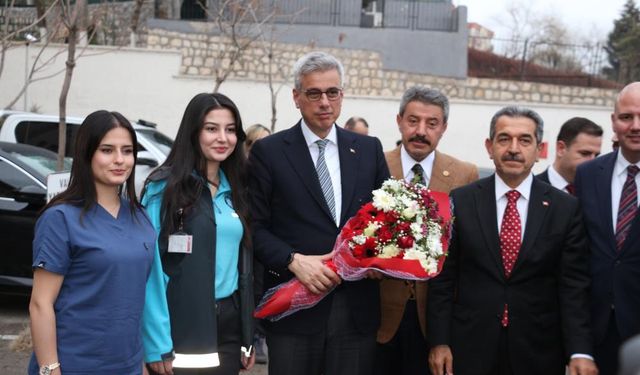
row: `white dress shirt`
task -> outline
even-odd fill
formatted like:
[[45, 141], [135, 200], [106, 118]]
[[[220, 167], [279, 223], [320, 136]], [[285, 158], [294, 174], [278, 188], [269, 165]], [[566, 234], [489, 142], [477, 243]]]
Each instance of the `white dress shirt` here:
[[531, 187], [533, 180], [533, 174], [529, 174], [521, 183], [519, 186], [514, 189], [510, 187], [495, 173], [495, 191], [497, 215], [498, 230], [500, 233], [502, 221], [508, 200], [506, 196], [506, 193], [512, 190], [516, 190], [521, 194], [516, 204], [521, 224], [521, 241], [523, 240], [528, 212], [528, 208], [531, 191]]
[[[617, 220], [622, 189], [627, 178], [628, 173], [627, 168], [631, 163], [625, 159], [620, 150], [618, 150], [618, 153], [614, 167], [611, 184], [611, 199], [613, 231], [616, 232]], [[640, 172], [635, 177], [636, 186], [640, 185]], [[640, 168], [640, 162], [634, 164]], [[638, 199], [638, 203], [640, 204], [640, 199]]]
[[556, 188], [565, 192], [569, 193], [566, 188], [566, 186], [570, 183], [554, 169], [553, 165], [551, 165], [548, 169], [548, 174], [549, 180], [551, 185]]
[[420, 164], [424, 172], [425, 184], [427, 186], [429, 186], [431, 173], [432, 173], [435, 156], [435, 152], [433, 151], [425, 158], [419, 162], [413, 159], [408, 153], [404, 147], [404, 145], [401, 145], [401, 158], [402, 168], [404, 175], [404, 181], [411, 182], [414, 176], [414, 172], [412, 170], [415, 164]]
[[[337, 142], [337, 137], [336, 126], [335, 123], [331, 130], [325, 139], [329, 140], [325, 148], [325, 161], [331, 180], [335, 203], [336, 216], [335, 220], [337, 225], [339, 225], [341, 215], [342, 201], [341, 176], [339, 153]], [[302, 118], [301, 123], [301, 128], [315, 168], [319, 154], [319, 148], [315, 141], [322, 139], [311, 131]]]

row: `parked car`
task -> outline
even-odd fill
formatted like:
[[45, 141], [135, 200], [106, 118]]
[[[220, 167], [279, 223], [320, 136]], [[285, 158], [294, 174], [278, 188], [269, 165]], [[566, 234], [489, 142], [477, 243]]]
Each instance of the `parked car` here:
[[[10, 111], [0, 111], [0, 141], [6, 142], [27, 144], [43, 148], [56, 153], [58, 149], [59, 116], [45, 115], [26, 112]], [[138, 150], [136, 170], [136, 190], [139, 194], [146, 178], [152, 170], [164, 161], [170, 150], [173, 143], [171, 139], [157, 130], [155, 124], [144, 120], [139, 120], [132, 123], [138, 139]], [[73, 153], [75, 135], [84, 118], [75, 117], [67, 117], [66, 144], [66, 157], [70, 158]]]
[[[32, 249], [35, 222], [39, 213], [46, 203], [47, 188], [46, 181], [48, 175], [56, 171], [57, 154], [42, 148], [14, 143], [0, 142], [0, 256], [2, 260], [0, 264], [0, 286], [16, 288], [13, 291], [28, 291], [32, 284], [32, 271], [31, 267]], [[68, 170], [72, 167], [70, 161], [65, 161], [65, 169]]]

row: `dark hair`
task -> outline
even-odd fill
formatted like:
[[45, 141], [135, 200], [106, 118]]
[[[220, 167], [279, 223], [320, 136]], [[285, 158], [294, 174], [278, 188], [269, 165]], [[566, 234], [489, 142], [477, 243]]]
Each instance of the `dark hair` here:
[[[199, 141], [200, 133], [204, 126], [204, 118], [210, 111], [218, 109], [228, 109], [232, 114], [235, 121], [235, 131], [237, 142], [233, 151], [220, 165], [230, 184], [232, 202], [245, 229], [243, 238], [245, 242], [249, 240], [248, 225], [249, 221], [244, 163], [245, 159], [243, 143], [246, 138], [238, 108], [227, 96], [219, 93], [200, 93], [191, 99], [186, 108], [172, 148], [165, 162], [155, 171], [148, 178], [145, 185], [154, 180], [163, 179], [167, 181], [162, 200], [163, 221], [162, 225], [164, 233], [172, 233], [178, 230], [178, 212], [181, 208], [187, 213], [198, 199], [206, 187], [207, 167], [207, 161], [202, 152]], [[194, 170], [198, 177], [194, 177]]]
[[355, 126], [357, 122], [362, 122], [365, 126], [366, 128], [370, 128], [367, 122], [364, 118], [355, 116], [353, 116], [347, 120], [344, 126], [345, 129], [350, 130], [354, 129]]
[[561, 127], [557, 137], [557, 141], [563, 141], [569, 147], [575, 140], [575, 139], [579, 134], [584, 133], [592, 136], [601, 137], [603, 134], [603, 128], [586, 118], [580, 117], [573, 117], [565, 122]]
[[119, 195], [125, 194], [130, 203], [130, 209], [134, 218], [136, 209], [141, 208], [140, 204], [135, 195], [135, 163], [138, 149], [136, 133], [129, 121], [121, 113], [98, 110], [88, 115], [82, 123], [76, 135], [69, 185], [66, 190], [57, 195], [44, 207], [43, 211], [57, 204], [69, 203], [83, 206], [83, 214], [97, 202], [97, 195], [92, 167], [92, 159], [102, 140], [107, 133], [113, 129], [121, 127], [128, 131], [133, 145], [134, 166], [124, 185], [119, 187]]
[[493, 140], [495, 136], [495, 129], [497, 121], [500, 117], [505, 116], [512, 118], [517, 118], [522, 117], [531, 119], [535, 124], [535, 133], [537, 144], [542, 143], [544, 123], [539, 114], [531, 109], [517, 106], [507, 106], [495, 113], [490, 122], [490, 130], [489, 139]]

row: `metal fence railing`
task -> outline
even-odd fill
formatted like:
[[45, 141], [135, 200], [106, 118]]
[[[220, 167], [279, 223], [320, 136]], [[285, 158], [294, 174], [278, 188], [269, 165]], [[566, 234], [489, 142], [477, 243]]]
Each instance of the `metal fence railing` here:
[[598, 43], [586, 44], [579, 44], [559, 43], [546, 40], [517, 40], [479, 37], [469, 36], [468, 75], [474, 77], [529, 81], [582, 86], [608, 87], [612, 88], [617, 87], [617, 83], [607, 80], [603, 73], [603, 69], [607, 64], [607, 57], [602, 44]]
[[383, 23], [384, 27], [395, 28], [408, 28], [412, 30], [428, 30], [457, 31], [458, 21], [458, 13], [456, 8], [448, 1], [433, 1], [427, 2], [415, 0], [384, 0]]
[[[458, 13], [457, 9], [450, 0], [370, 0], [366, 1], [358, 0], [265, 0], [252, 4], [258, 4], [258, 12], [264, 14], [274, 14], [274, 22], [279, 23], [291, 23], [293, 18], [296, 24], [375, 27], [400, 28], [419, 30], [458, 31]], [[209, 0], [210, 6], [214, 7], [218, 4], [224, 3], [224, 0]]]

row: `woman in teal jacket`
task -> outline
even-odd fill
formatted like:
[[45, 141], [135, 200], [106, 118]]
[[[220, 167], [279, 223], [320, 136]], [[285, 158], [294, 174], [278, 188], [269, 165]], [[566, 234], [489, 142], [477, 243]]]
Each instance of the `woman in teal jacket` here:
[[253, 307], [251, 253], [249, 243], [247, 203], [244, 176], [244, 157], [242, 143], [245, 137], [239, 113], [234, 103], [224, 95], [203, 93], [195, 96], [187, 106], [172, 149], [166, 161], [149, 177], [144, 190], [142, 202], [159, 236], [147, 290], [143, 319], [143, 340], [145, 359], [151, 371], [160, 374], [238, 374], [241, 365], [250, 369], [254, 360], [251, 346], [253, 327], [252, 311]]

